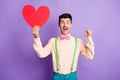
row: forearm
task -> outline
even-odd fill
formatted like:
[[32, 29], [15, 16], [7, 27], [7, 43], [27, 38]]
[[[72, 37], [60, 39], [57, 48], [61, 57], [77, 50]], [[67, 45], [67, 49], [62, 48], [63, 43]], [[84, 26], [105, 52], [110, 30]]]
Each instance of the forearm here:
[[45, 57], [49, 55], [50, 53], [50, 46], [51, 48], [50, 43], [48, 44], [44, 47], [42, 47], [42, 44], [40, 40], [39, 33], [39, 26], [34, 26], [32, 30], [32, 33], [34, 37], [34, 40], [33, 47], [39, 57]]
[[91, 59], [89, 60], [93, 59], [95, 54], [94, 53], [94, 43], [92, 39], [92, 37], [87, 37], [89, 38], [86, 38], [87, 43], [86, 44], [86, 53], [88, 57], [88, 59]]
[[34, 39], [33, 47], [38, 56], [42, 58], [48, 56], [50, 53], [49, 47], [43, 47], [39, 37], [35, 38]]

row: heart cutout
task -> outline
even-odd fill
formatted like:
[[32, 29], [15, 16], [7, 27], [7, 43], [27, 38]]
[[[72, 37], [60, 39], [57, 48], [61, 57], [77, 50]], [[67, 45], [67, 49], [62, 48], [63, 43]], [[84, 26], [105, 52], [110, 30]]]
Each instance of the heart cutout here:
[[48, 19], [50, 15], [50, 12], [48, 7], [46, 6], [41, 6], [36, 10], [33, 6], [29, 5], [25, 5], [27, 6], [24, 6], [23, 11], [23, 16], [27, 23], [33, 28], [34, 26], [38, 26], [41, 27], [45, 24]]

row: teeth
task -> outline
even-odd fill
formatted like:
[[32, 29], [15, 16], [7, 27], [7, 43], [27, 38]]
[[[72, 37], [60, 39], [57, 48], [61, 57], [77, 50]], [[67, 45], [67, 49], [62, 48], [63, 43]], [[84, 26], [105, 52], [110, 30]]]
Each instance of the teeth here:
[[64, 30], [68, 30], [68, 28], [63, 28]]
[[69, 29], [65, 29], [63, 30], [67, 30]]

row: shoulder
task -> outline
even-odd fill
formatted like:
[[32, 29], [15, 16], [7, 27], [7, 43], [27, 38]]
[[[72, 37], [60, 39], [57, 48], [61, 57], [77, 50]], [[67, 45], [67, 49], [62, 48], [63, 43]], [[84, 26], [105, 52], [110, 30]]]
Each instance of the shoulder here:
[[49, 41], [53, 41], [57, 38], [53, 37], [49, 39]]
[[82, 44], [81, 43], [83, 44], [83, 40], [81, 38], [75, 37], [73, 38], [77, 38], [78, 43]]
[[84, 41], [82, 39], [77, 37], [72, 37], [76, 39], [80, 42]]
[[55, 37], [51, 37], [53, 38], [50, 38], [48, 42], [54, 43], [52, 42], [54, 42], [56, 38]]

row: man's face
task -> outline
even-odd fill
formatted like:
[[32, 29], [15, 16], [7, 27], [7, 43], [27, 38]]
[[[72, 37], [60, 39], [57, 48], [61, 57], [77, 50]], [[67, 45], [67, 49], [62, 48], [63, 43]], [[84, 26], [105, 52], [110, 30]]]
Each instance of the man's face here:
[[61, 32], [62, 35], [66, 35], [70, 33], [70, 31], [72, 24], [71, 20], [68, 18], [61, 18], [59, 24], [59, 25]]

